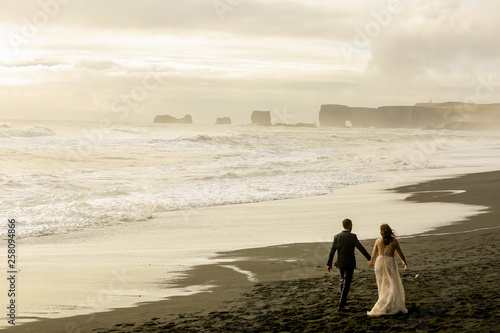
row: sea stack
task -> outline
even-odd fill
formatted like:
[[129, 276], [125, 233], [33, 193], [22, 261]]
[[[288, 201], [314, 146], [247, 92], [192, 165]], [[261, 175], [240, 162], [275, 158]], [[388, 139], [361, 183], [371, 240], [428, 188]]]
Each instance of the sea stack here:
[[271, 120], [271, 115], [270, 111], [253, 111], [252, 115], [251, 116], [251, 120], [253, 125], [266, 126], [270, 126], [272, 125]]
[[221, 118], [217, 118], [216, 123], [214, 124], [219, 125], [230, 125], [231, 123], [231, 119], [228, 117], [223, 117]]
[[193, 123], [192, 118], [189, 114], [187, 114], [182, 118], [176, 118], [169, 115], [159, 115], [155, 117], [154, 122], [155, 123], [176, 123], [191, 124]]

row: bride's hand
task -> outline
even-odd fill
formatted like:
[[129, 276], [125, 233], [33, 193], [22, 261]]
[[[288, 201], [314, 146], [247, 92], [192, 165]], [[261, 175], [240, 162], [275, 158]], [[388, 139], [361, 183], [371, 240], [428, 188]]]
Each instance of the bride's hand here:
[[406, 263], [403, 263], [403, 266], [405, 270], [409, 267], [408, 266]]

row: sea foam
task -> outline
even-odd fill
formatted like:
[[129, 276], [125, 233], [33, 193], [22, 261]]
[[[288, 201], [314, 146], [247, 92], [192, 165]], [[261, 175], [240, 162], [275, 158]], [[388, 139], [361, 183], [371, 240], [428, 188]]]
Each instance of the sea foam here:
[[55, 134], [52, 129], [44, 126], [34, 126], [23, 128], [13, 128], [8, 124], [0, 124], [0, 138], [21, 137], [28, 137], [51, 136]]
[[[270, 128], [243, 126], [220, 127], [205, 125], [154, 126], [150, 124], [119, 124], [105, 129], [93, 123], [37, 122], [20, 125], [14, 122], [9, 126], [0, 126], [0, 148], [4, 156], [0, 163], [2, 200], [0, 208], [4, 214], [17, 218], [26, 226], [19, 231], [20, 236], [34, 236], [150, 219], [165, 211], [306, 197], [327, 194], [339, 188], [378, 181], [391, 177], [404, 177], [405, 171], [454, 167], [458, 162], [454, 157], [459, 151], [461, 164], [465, 161], [477, 163], [494, 151], [478, 151], [477, 147], [497, 147], [500, 134], [493, 133], [407, 130], [403, 129]], [[475, 152], [470, 159], [467, 152]]]

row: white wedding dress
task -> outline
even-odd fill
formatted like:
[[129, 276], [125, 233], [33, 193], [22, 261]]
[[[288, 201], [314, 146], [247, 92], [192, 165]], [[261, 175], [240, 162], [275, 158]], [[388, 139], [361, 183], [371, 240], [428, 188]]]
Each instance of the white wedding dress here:
[[371, 316], [388, 315], [395, 314], [400, 312], [404, 313], [408, 312], [405, 306], [405, 294], [403, 286], [395, 260], [394, 254], [397, 246], [397, 241], [393, 240], [389, 245], [385, 246], [382, 240], [377, 243], [373, 253], [376, 257], [376, 261], [374, 267], [378, 289], [378, 300], [372, 309], [366, 313]]

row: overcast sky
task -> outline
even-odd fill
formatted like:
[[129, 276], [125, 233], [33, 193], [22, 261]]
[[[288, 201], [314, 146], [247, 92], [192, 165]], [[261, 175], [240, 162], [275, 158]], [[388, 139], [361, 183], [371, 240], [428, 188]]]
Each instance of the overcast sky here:
[[1, 0], [0, 25], [2, 33], [0, 40], [0, 119], [34, 119], [151, 121], [157, 113], [181, 117], [189, 112], [197, 123], [213, 123], [216, 117], [229, 116], [236, 123], [249, 123], [252, 110], [271, 110], [275, 122], [317, 122], [320, 104], [344, 104], [353, 106], [410, 105], [420, 102], [472, 101], [482, 103], [500, 103], [500, 0], [395, 0], [181, 0]]

